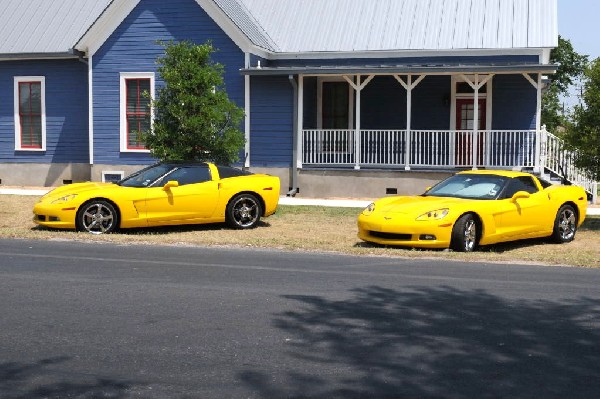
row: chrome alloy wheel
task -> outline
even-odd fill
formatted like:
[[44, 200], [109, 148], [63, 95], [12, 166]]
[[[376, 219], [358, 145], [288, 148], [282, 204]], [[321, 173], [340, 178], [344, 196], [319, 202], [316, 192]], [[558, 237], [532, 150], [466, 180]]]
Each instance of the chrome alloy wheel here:
[[475, 248], [477, 237], [477, 225], [473, 219], [469, 219], [465, 224], [463, 233], [464, 235], [464, 247], [465, 251], [470, 252]]
[[261, 214], [261, 206], [254, 196], [250, 195], [241, 195], [234, 199], [231, 205], [231, 219], [237, 228], [249, 228], [254, 226], [260, 218]]
[[108, 233], [114, 230], [115, 212], [111, 206], [103, 201], [98, 202], [92, 202], [86, 205], [84, 209], [82, 209], [80, 219], [81, 229], [93, 234], [99, 234]]
[[575, 214], [571, 207], [566, 207], [560, 210], [558, 217], [558, 233], [560, 238], [563, 242], [567, 242], [571, 241], [574, 237], [576, 231], [576, 227], [577, 219]]

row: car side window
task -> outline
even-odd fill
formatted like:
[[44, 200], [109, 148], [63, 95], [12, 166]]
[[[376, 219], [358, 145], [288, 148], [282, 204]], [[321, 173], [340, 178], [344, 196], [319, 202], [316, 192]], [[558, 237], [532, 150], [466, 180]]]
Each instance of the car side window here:
[[524, 190], [531, 194], [538, 192], [538, 188], [534, 181], [532, 177], [526, 176], [521, 176], [516, 178], [523, 184]]
[[525, 176], [520, 176], [522, 177], [511, 178], [502, 196], [504, 198], [510, 198], [519, 191], [525, 191], [531, 194], [538, 192], [538, 188], [532, 178]]
[[176, 170], [170, 175], [168, 176], [168, 180], [174, 180], [178, 181], [179, 185], [183, 185], [200, 183], [212, 180], [211, 179], [210, 172], [208, 166], [204, 165], [198, 166], [190, 166], [182, 167]]
[[183, 166], [178, 168], [162, 179], [156, 186], [161, 186], [167, 183], [167, 181], [177, 181], [180, 186], [184, 185], [200, 183], [210, 181], [211, 177], [209, 169], [207, 165], [196, 165], [192, 166]]

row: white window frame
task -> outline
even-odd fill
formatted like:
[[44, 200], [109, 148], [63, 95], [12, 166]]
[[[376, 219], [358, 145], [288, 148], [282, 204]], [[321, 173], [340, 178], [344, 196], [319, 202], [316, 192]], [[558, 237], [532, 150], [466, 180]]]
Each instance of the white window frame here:
[[[154, 100], [155, 96], [155, 74], [152, 72], [122, 72], [120, 75], [120, 152], [137, 153], [148, 153], [151, 151], [147, 149], [132, 149], [127, 147], [127, 129], [126, 106], [126, 79], [150, 79], [150, 91], [151, 99]], [[151, 116], [150, 114], [151, 122], [151, 128], [152, 128], [154, 117], [154, 111], [151, 106]]]
[[[14, 76], [14, 113], [15, 135], [15, 151], [24, 151], [39, 152], [46, 151], [46, 124], [45, 89], [45, 76]], [[41, 128], [42, 132], [41, 143], [41, 148], [35, 148], [23, 147], [21, 143], [21, 124], [19, 112], [20, 103], [19, 92], [19, 84], [28, 82], [40, 82], [41, 86]]]
[[317, 77], [317, 111], [318, 109], [317, 118], [317, 129], [322, 129], [323, 121], [323, 111], [322, 107], [323, 101], [323, 82], [343, 82], [348, 84], [349, 95], [348, 114], [348, 125], [347, 129], [350, 130], [354, 129], [354, 115], [355, 101], [354, 90], [350, 84], [342, 77]]
[[106, 176], [109, 175], [119, 175], [121, 180], [122, 178], [123, 180], [125, 173], [124, 171], [107, 171], [103, 170], [102, 173], [102, 181], [103, 183], [107, 182], [106, 180]]

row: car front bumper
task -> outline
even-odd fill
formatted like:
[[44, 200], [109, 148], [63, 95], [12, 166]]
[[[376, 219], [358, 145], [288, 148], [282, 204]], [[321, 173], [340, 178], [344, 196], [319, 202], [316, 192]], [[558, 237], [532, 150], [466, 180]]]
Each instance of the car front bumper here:
[[428, 221], [417, 221], [413, 218], [403, 215], [382, 216], [380, 215], [367, 215], [361, 214], [358, 218], [358, 237], [365, 241], [382, 245], [405, 246], [419, 248], [448, 248], [450, 245], [453, 223], [445, 219]]

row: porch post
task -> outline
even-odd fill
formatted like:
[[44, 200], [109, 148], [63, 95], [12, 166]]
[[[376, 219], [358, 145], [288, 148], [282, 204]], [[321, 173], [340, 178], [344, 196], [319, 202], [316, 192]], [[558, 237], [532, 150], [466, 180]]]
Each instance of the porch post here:
[[538, 73], [536, 82], [528, 73], [523, 73], [523, 75], [534, 87], [537, 91], [536, 119], [535, 144], [534, 167], [533, 169], [534, 173], [542, 173], [541, 160], [541, 115], [542, 93], [541, 94], [542, 86], [542, 74]]
[[472, 152], [472, 161], [473, 163], [472, 170], [477, 170], [477, 153], [478, 145], [479, 111], [479, 82], [479, 75], [475, 73], [474, 89], [474, 104], [473, 129]]
[[361, 125], [361, 90], [362, 92], [361, 83], [361, 75], [357, 75], [357, 79], [356, 100], [356, 113], [355, 118], [356, 122], [355, 129], [355, 146], [356, 150], [355, 159], [355, 164], [354, 169], [360, 169], [361, 157], [361, 137], [360, 133]]
[[[250, 76], [245, 74], [244, 78], [244, 82], [245, 92], [244, 97], [245, 119], [244, 123], [245, 139], [244, 162], [244, 167], [249, 169], [250, 165], [250, 140], [251, 136], [250, 109], [251, 109], [250, 102], [251, 101], [250, 94]], [[245, 67], [248, 68], [250, 67], [250, 54], [245, 52]]]
[[407, 75], [407, 83], [398, 75], [394, 75], [394, 78], [404, 87], [407, 92], [407, 106], [406, 110], [407, 116], [406, 134], [405, 157], [405, 170], [410, 170], [410, 160], [411, 138], [411, 130], [412, 108], [412, 90], [424, 79], [426, 75], [420, 75], [414, 83], [412, 81], [412, 75]]
[[298, 74], [298, 88], [297, 111], [297, 118], [296, 122], [297, 124], [296, 129], [297, 133], [296, 140], [297, 140], [296, 145], [297, 152], [296, 153], [296, 159], [295, 161], [297, 169], [302, 169], [303, 165], [302, 159], [303, 149], [303, 102], [304, 104], [303, 95], [303, 75]]
[[355, 149], [356, 153], [355, 158], [355, 169], [360, 169], [361, 157], [361, 136], [360, 132], [361, 124], [361, 92], [367, 85], [376, 75], [369, 75], [361, 84], [361, 75], [357, 75], [357, 80], [356, 84], [352, 79], [345, 75], [343, 77], [356, 92], [356, 113], [355, 138]]

